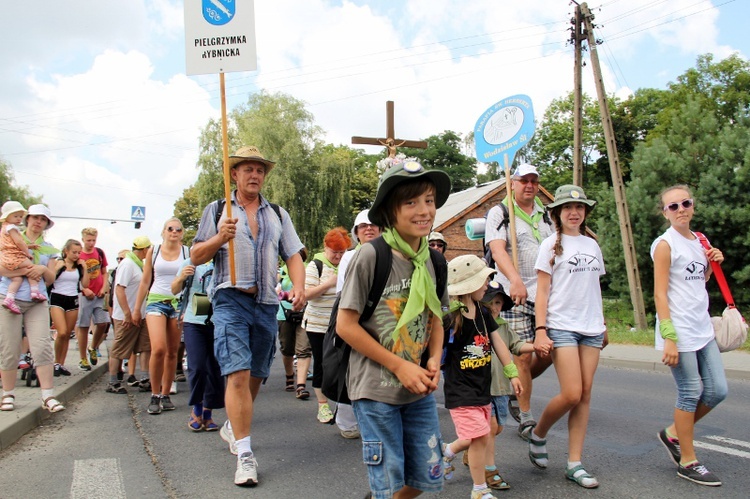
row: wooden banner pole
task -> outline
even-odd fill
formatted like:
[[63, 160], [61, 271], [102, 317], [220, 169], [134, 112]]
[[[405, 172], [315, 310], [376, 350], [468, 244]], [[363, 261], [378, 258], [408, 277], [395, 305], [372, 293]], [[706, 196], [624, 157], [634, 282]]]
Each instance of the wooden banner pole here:
[[506, 181], [506, 191], [508, 203], [509, 225], [510, 235], [511, 241], [512, 257], [513, 265], [517, 271], [519, 267], [518, 256], [518, 248], [516, 228], [515, 217], [515, 210], [509, 162], [508, 154], [504, 154], [504, 165]]
[[[224, 183], [224, 192], [226, 200], [225, 206], [227, 218], [232, 218], [231, 189], [231, 182], [229, 164], [228, 141], [226, 101], [225, 84], [225, 77], [223, 72], [220, 74], [221, 115], [222, 137], [223, 161]], [[234, 253], [234, 239], [229, 239], [228, 244], [229, 267], [232, 286], [236, 284], [235, 262]]]

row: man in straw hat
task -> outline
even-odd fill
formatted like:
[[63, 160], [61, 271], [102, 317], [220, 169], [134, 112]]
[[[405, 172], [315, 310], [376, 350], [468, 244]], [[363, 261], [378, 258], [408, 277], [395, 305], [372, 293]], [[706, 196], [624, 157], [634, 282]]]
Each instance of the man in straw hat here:
[[[215, 352], [223, 375], [227, 376], [226, 409], [228, 420], [221, 430], [221, 436], [229, 443], [230, 451], [238, 455], [235, 484], [251, 486], [258, 484], [257, 463], [252, 450], [250, 436], [254, 402], [263, 380], [269, 376], [277, 327], [276, 314], [279, 304], [275, 290], [279, 255], [286, 263], [293, 285], [290, 295], [295, 310], [301, 310], [305, 303], [305, 268], [299, 252], [303, 247], [288, 213], [284, 209], [270, 203], [260, 194], [265, 178], [275, 165], [254, 146], [244, 146], [229, 157], [230, 174], [237, 187], [231, 194], [231, 218], [227, 217], [226, 205], [223, 200], [211, 202], [204, 210], [191, 253], [191, 262], [198, 266], [214, 258], [215, 268], [209, 293], [213, 308], [212, 320], [215, 326]], [[236, 269], [234, 284], [229, 267], [228, 243], [233, 240]]]
[[[511, 248], [511, 236], [507, 213], [507, 198], [502, 202], [506, 207], [496, 206], [488, 211], [486, 227], [486, 241], [490, 249], [498, 271], [495, 278], [508, 292], [515, 305], [511, 310], [502, 312], [502, 316], [508, 323], [510, 327], [522, 340], [533, 343], [535, 338], [535, 311], [534, 306], [537, 284], [537, 274], [534, 267], [541, 242], [553, 232], [553, 227], [545, 213], [545, 209], [537, 195], [539, 191], [539, 175], [535, 166], [528, 164], [522, 164], [516, 168], [512, 178], [515, 224], [517, 239], [517, 248]], [[532, 372], [538, 375], [550, 365], [550, 358], [541, 358], [531, 353], [515, 356], [515, 361], [524, 390], [518, 397], [519, 421], [519, 435], [526, 440], [529, 432], [536, 424], [531, 412], [530, 401], [532, 389]], [[518, 269], [514, 266], [512, 258], [513, 250], [518, 255]]]

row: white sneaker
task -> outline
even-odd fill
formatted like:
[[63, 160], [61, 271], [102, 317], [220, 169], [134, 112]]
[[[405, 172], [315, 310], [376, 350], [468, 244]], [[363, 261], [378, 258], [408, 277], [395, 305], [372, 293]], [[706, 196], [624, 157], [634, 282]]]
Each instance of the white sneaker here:
[[220, 430], [220, 435], [223, 440], [229, 444], [229, 449], [232, 454], [237, 455], [238, 452], [236, 442], [228, 419], [222, 426]]
[[239, 486], [254, 486], [258, 484], [257, 471], [257, 462], [252, 453], [246, 453], [238, 458], [237, 467], [235, 475], [234, 483]]
[[170, 394], [176, 394], [178, 393], [177, 386], [176, 382], [173, 382], [170, 389]]

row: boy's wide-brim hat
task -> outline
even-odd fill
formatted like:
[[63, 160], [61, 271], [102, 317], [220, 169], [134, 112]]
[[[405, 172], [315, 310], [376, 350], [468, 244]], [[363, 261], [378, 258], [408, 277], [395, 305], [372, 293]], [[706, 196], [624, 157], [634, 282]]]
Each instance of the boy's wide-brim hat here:
[[369, 211], [369, 217], [372, 223], [382, 227], [386, 226], [386, 217], [383, 208], [385, 200], [395, 187], [407, 181], [423, 177], [430, 180], [435, 186], [435, 200], [436, 208], [440, 208], [446, 201], [450, 193], [451, 187], [450, 177], [444, 172], [440, 170], [427, 170], [416, 160], [404, 160], [394, 164], [380, 177], [376, 197]]
[[275, 165], [275, 162], [267, 159], [261, 154], [257, 147], [253, 146], [245, 146], [240, 148], [233, 154], [229, 156], [229, 168], [231, 169], [241, 163], [255, 161], [264, 165], [266, 174], [268, 174]]
[[473, 293], [482, 287], [489, 276], [495, 273], [495, 270], [488, 268], [485, 261], [475, 255], [461, 255], [451, 260], [448, 265], [448, 293], [452, 296], [459, 296]]
[[505, 293], [503, 287], [499, 282], [495, 281], [491, 281], [485, 294], [480, 301], [486, 304], [490, 303], [496, 296], [500, 296], [502, 298], [503, 302], [501, 309], [503, 311], [509, 310], [513, 308], [514, 304], [513, 300]]
[[578, 202], [583, 204], [592, 209], [596, 205], [596, 201], [587, 198], [582, 188], [575, 185], [564, 185], [557, 188], [553, 202], [547, 205], [547, 208], [550, 209], [568, 203]]
[[32, 215], [39, 216], [43, 216], [47, 219], [48, 223], [46, 229], [50, 229], [54, 226], [54, 222], [51, 218], [51, 211], [46, 205], [42, 204], [36, 204], [30, 206], [24, 219], [24, 224], [28, 226], [28, 217]]
[[25, 215], [26, 214], [26, 210], [22, 204], [16, 201], [6, 201], [2, 206], [0, 213], [0, 222], [4, 222], [9, 215], [14, 213], [21, 212]]

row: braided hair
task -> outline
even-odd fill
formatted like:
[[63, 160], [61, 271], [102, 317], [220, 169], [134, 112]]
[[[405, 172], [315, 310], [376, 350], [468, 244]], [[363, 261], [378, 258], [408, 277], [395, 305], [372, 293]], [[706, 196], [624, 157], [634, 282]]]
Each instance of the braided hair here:
[[[550, 210], [550, 216], [556, 228], [556, 240], [553, 249], [553, 254], [549, 265], [554, 266], [556, 257], [563, 255], [562, 236], [562, 224], [560, 214], [564, 205], [558, 205]], [[586, 235], [586, 220], [592, 208], [584, 204], [585, 208], [585, 217], [582, 223], [580, 224], [579, 229], [581, 235]]]

